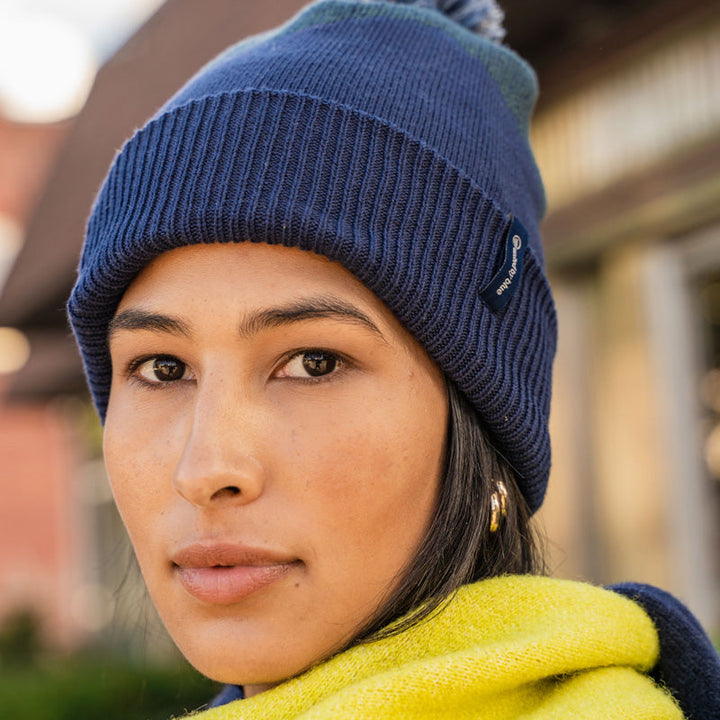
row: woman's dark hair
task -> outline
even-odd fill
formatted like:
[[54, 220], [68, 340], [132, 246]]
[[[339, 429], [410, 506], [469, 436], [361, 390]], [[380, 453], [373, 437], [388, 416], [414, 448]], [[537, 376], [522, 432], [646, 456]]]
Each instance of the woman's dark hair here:
[[[381, 604], [379, 610], [355, 637], [354, 642], [369, 642], [396, 634], [428, 617], [462, 585], [503, 574], [544, 574], [545, 568], [539, 537], [531, 527], [528, 507], [516, 484], [512, 470], [500, 453], [493, 447], [474, 409], [452, 381], [447, 380], [449, 409], [445, 466], [436, 513], [428, 531], [415, 556], [403, 573], [401, 581]], [[503, 481], [508, 492], [507, 513], [496, 532], [490, 532], [491, 498], [496, 486], [493, 481]]]

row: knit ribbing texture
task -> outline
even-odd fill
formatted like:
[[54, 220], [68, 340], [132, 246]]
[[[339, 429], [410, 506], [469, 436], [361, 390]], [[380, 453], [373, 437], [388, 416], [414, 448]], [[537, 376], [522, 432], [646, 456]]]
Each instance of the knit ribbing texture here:
[[[531, 69], [511, 51], [474, 34], [435, 11], [390, 3], [325, 0], [312, 5], [279, 31], [238, 44], [210, 63], [133, 136], [119, 153], [92, 209], [77, 282], [67, 306], [100, 418], [105, 418], [112, 374], [106, 339], [107, 327], [126, 288], [141, 269], [158, 254], [185, 244], [246, 241], [282, 244], [318, 253], [342, 264], [378, 295], [470, 399], [498, 448], [516, 470], [521, 490], [534, 512], [542, 501], [551, 462], [547, 427], [556, 332], [553, 304], [544, 273], [538, 225], [545, 206], [542, 187], [527, 139], [527, 128], [537, 88]], [[516, 293], [506, 308], [493, 313], [478, 295], [502, 263], [512, 214], [528, 229], [529, 247]]]

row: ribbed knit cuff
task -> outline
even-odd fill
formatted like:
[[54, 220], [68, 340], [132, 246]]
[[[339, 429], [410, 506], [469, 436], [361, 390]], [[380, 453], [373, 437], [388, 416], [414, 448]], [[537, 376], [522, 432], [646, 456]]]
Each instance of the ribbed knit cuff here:
[[552, 300], [540, 265], [529, 247], [517, 294], [506, 308], [493, 314], [478, 294], [495, 273], [509, 223], [508, 217], [467, 177], [426, 146], [377, 118], [312, 97], [273, 91], [248, 91], [195, 100], [157, 117], [131, 139], [119, 155], [98, 198], [90, 221], [80, 277], [68, 305], [100, 416], [105, 416], [111, 379], [105, 332], [126, 287], [148, 262], [162, 252], [185, 244], [248, 241], [282, 244], [315, 252], [338, 261], [375, 292], [471, 400], [501, 451], [512, 459], [525, 496], [533, 512], [541, 503], [550, 463], [547, 423], [550, 395], [549, 379], [556, 334]]

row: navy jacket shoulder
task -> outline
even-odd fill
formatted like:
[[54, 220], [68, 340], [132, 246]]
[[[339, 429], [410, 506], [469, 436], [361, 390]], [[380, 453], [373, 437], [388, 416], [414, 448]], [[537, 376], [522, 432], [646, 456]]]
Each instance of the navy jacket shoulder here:
[[607, 588], [626, 596], [641, 605], [653, 621], [658, 632], [660, 647], [660, 657], [651, 675], [655, 681], [664, 686], [673, 694], [688, 720], [720, 720], [720, 657], [697, 620], [685, 606], [670, 594], [652, 586], [635, 583], [624, 583]]
[[211, 702], [208, 707], [211, 708], [218, 707], [239, 699], [244, 699], [243, 687], [236, 685], [225, 685], [216, 697]]

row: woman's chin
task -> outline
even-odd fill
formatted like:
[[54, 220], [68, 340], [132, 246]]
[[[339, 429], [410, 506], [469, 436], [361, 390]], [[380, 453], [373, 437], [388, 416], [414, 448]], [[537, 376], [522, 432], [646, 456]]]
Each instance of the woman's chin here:
[[277, 637], [267, 632], [249, 633], [233, 633], [226, 630], [205, 628], [205, 632], [195, 625], [193, 635], [174, 639], [179, 649], [188, 661], [198, 672], [216, 682], [255, 688], [254, 694], [275, 686], [288, 679], [301, 674], [312, 666], [321, 662], [335, 652], [336, 648], [301, 648], [286, 637]]

